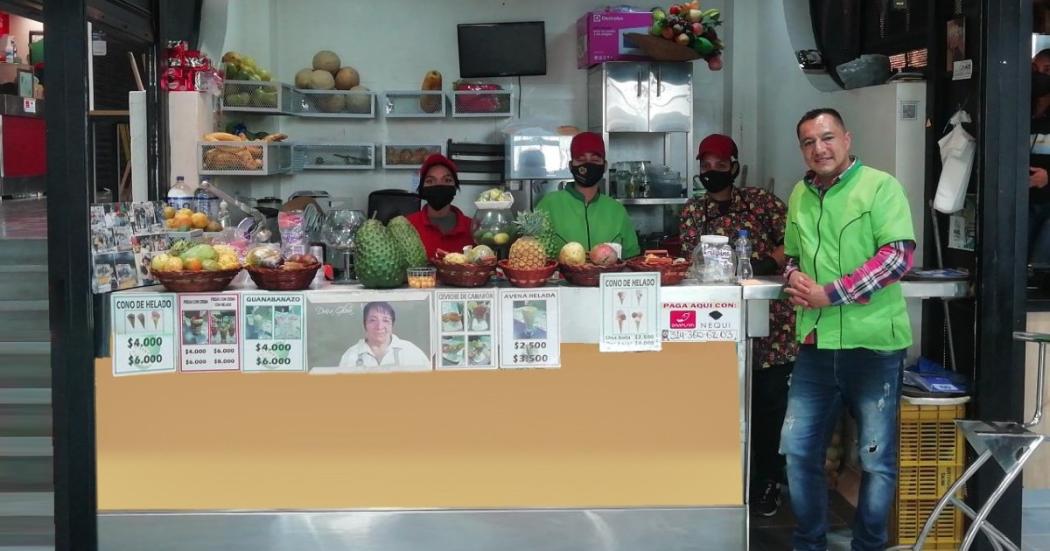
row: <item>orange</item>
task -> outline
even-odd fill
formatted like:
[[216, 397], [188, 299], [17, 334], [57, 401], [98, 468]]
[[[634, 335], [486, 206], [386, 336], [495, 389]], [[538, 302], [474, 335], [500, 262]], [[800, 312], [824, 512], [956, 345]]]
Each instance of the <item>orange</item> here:
[[191, 215], [191, 223], [193, 227], [199, 229], [203, 229], [207, 227], [209, 223], [208, 215], [198, 212]]
[[165, 220], [172, 219], [175, 215], [176, 211], [175, 207], [167, 206], [163, 208], [163, 217]]
[[203, 268], [203, 264], [201, 260], [196, 258], [185, 260], [184, 265], [184, 269], [191, 271], [201, 271]]
[[166, 219], [164, 224], [167, 229], [171, 229], [174, 230], [178, 228], [178, 224], [176, 220], [173, 218], [168, 218], [170, 219]]

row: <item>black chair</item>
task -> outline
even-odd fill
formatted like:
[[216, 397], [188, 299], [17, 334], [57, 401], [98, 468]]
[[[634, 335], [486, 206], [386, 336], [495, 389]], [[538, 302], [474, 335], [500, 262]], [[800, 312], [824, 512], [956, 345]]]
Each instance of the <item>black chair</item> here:
[[486, 144], [454, 142], [450, 139], [447, 143], [447, 155], [458, 167], [458, 177], [461, 185], [481, 185], [490, 187], [502, 185], [505, 181], [505, 144]]
[[392, 218], [402, 215], [408, 215], [419, 211], [421, 207], [421, 201], [415, 193], [398, 189], [387, 189], [370, 192], [368, 199], [368, 209], [365, 216], [372, 218], [374, 214], [376, 218], [386, 225]]

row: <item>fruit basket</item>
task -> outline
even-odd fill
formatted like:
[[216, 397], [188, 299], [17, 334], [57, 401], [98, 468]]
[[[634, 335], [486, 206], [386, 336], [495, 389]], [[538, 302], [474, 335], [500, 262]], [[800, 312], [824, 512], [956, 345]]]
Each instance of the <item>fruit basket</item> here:
[[573, 285], [595, 287], [599, 286], [600, 282], [600, 275], [603, 273], [611, 273], [624, 271], [626, 263], [620, 260], [614, 264], [606, 266], [601, 266], [589, 263], [583, 265], [575, 266], [563, 264], [559, 264], [559, 270], [563, 278]]
[[212, 271], [163, 271], [151, 270], [153, 277], [157, 280], [169, 291], [183, 293], [214, 292], [221, 291], [227, 287], [242, 269], [240, 268], [226, 270]]
[[487, 284], [493, 274], [496, 267], [496, 261], [495, 257], [485, 259], [477, 263], [456, 264], [445, 262], [442, 257], [435, 256], [431, 261], [437, 270], [438, 280], [444, 284], [457, 287], [479, 287]]
[[223, 85], [222, 110], [229, 112], [247, 112], [281, 114], [290, 113], [292, 109], [292, 89], [289, 85], [277, 82], [265, 81], [248, 81], [226, 80]]
[[661, 286], [671, 286], [680, 284], [687, 276], [691, 264], [685, 261], [668, 264], [658, 264], [646, 263], [645, 257], [637, 257], [628, 260], [626, 263], [628, 269], [635, 272], [660, 272]]
[[273, 143], [261, 140], [233, 142], [221, 141], [217, 142], [205, 141], [199, 143], [198, 172], [202, 175], [263, 175], [280, 174], [290, 172], [292, 167], [292, 144], [287, 142]]
[[299, 269], [271, 268], [256, 266], [251, 266], [244, 268], [259, 289], [275, 291], [294, 291], [307, 289], [312, 282], [317, 272], [321, 267], [320, 262], [313, 265]]
[[498, 264], [510, 283], [517, 287], [524, 287], [528, 288], [546, 285], [558, 266], [556, 261], [550, 261], [542, 268], [531, 270], [516, 269], [509, 267], [509, 260], [501, 260]]
[[292, 103], [294, 114], [301, 117], [334, 118], [376, 118], [376, 93], [365, 89], [355, 90], [310, 90], [294, 89], [295, 99]]

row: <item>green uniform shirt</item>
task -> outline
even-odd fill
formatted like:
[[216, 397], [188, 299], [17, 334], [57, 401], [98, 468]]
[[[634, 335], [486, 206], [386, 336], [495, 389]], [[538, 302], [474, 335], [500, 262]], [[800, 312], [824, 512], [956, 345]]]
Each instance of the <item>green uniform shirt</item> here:
[[559, 248], [568, 242], [578, 242], [588, 250], [599, 244], [608, 242], [619, 243], [622, 247], [622, 259], [630, 258], [641, 254], [634, 225], [624, 206], [614, 199], [600, 193], [589, 203], [585, 203], [583, 196], [573, 187], [550, 193], [544, 196], [535, 209], [547, 212], [554, 229]]
[[[829, 284], [860, 267], [884, 245], [896, 241], [915, 240], [908, 200], [900, 183], [892, 175], [862, 165], [857, 160], [824, 195], [802, 180], [796, 184], [788, 202], [788, 225], [785, 235], [785, 254], [798, 259], [800, 269], [821, 285]], [[873, 293], [867, 304], [847, 304], [815, 309], [798, 308], [796, 320], [797, 337], [801, 342], [815, 329], [817, 333], [817, 347], [823, 349], [841, 349], [864, 348], [876, 350], [900, 350], [912, 345], [912, 337], [909, 320], [900, 284], [896, 282]]]

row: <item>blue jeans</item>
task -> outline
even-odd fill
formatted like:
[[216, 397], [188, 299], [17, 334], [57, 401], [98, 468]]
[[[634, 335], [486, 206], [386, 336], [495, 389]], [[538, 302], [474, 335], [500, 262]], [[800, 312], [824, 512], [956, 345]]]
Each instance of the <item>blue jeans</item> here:
[[791, 377], [787, 411], [782, 429], [780, 450], [786, 457], [788, 482], [792, 507], [797, 520], [793, 541], [795, 551], [823, 551], [827, 549], [828, 490], [824, 469], [827, 446], [842, 407], [846, 407], [858, 423], [860, 463], [863, 471], [859, 499], [853, 526], [852, 551], [884, 550], [887, 539], [887, 516], [896, 492], [898, 441], [898, 416], [904, 351], [875, 351], [866, 349], [820, 350], [811, 345], [802, 345]]

